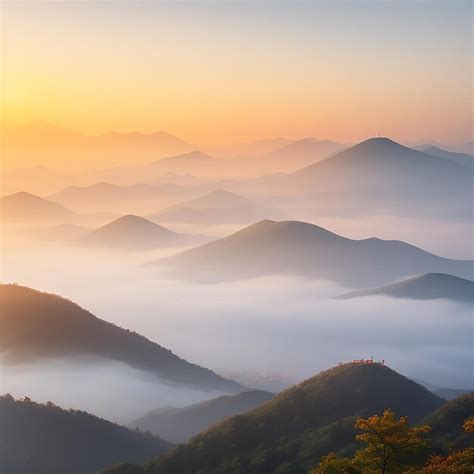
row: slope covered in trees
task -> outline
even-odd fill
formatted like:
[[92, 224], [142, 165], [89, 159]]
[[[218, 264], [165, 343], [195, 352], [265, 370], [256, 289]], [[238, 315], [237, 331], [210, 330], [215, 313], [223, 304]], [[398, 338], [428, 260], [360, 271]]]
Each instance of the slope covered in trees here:
[[213, 424], [231, 416], [245, 412], [262, 404], [272, 398], [273, 394], [269, 392], [256, 390], [243, 392], [236, 395], [226, 395], [218, 397], [199, 403], [181, 408], [163, 408], [152, 411], [129, 425], [130, 428], [138, 428], [142, 431], [148, 431], [176, 443], [185, 442], [191, 437], [203, 431]]
[[218, 424], [192, 439], [188, 444], [180, 446], [156, 459], [145, 464], [143, 472], [158, 474], [224, 473], [243, 474], [284, 473], [306, 473], [317, 464], [322, 456], [332, 451], [350, 453], [354, 451], [353, 426], [357, 418], [379, 414], [389, 407], [396, 413], [408, 416], [411, 422], [417, 422], [444, 402], [424, 388], [387, 367], [376, 364], [345, 364], [321, 373], [281, 393], [265, 404], [247, 413], [233, 417]]
[[57, 295], [45, 293], [17, 285], [0, 285], [0, 345], [5, 356], [12, 359], [23, 359], [32, 360], [44, 357], [64, 357], [78, 355], [93, 355], [121, 362], [137, 369], [148, 371], [171, 382], [187, 386], [208, 390], [217, 390], [227, 393], [241, 391], [242, 387], [237, 383], [224, 379], [211, 371], [180, 358], [169, 350], [151, 341], [140, 335], [99, 319], [76, 304]]
[[0, 473], [5, 474], [49, 474], [56, 473], [79, 474], [91, 474], [110, 464], [120, 462], [141, 462], [150, 457], [155, 456], [170, 448], [170, 443], [152, 435], [133, 431], [82, 411], [61, 409], [50, 402], [46, 404], [39, 404], [29, 400], [15, 400], [10, 395], [0, 397]]

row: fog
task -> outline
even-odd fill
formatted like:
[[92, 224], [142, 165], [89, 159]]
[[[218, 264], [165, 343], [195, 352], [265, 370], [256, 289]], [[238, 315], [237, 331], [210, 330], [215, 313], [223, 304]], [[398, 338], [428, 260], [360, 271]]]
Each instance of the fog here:
[[71, 358], [42, 360], [35, 363], [14, 365], [0, 364], [0, 385], [2, 393], [9, 393], [18, 399], [27, 396], [38, 402], [51, 401], [65, 409], [80, 409], [121, 424], [127, 424], [151, 410], [163, 406], [184, 406], [221, 395], [220, 392], [194, 390], [186, 387], [176, 387], [146, 372], [134, 369], [123, 364], [89, 356]]
[[[142, 263], [155, 259], [164, 253], [137, 253], [125, 255], [46, 246], [40, 252], [35, 248], [8, 250], [2, 265], [2, 282], [16, 282], [41, 290], [57, 293], [74, 301], [98, 317], [135, 331], [168, 348], [180, 356], [221, 373], [275, 373], [297, 382], [339, 362], [370, 356], [385, 360], [389, 366], [405, 375], [443, 387], [458, 388], [473, 388], [473, 321], [471, 308], [442, 300], [423, 301], [394, 299], [386, 297], [369, 297], [352, 300], [333, 300], [334, 296], [344, 293], [349, 289], [326, 282], [279, 276], [208, 285], [166, 279], [144, 267]], [[151, 409], [169, 405], [179, 406], [209, 398], [210, 394], [157, 383], [156, 378], [122, 365], [109, 362], [43, 361], [36, 366], [2, 367], [1, 391], [38, 400], [50, 400], [65, 407], [81, 408], [120, 422], [129, 421]]]

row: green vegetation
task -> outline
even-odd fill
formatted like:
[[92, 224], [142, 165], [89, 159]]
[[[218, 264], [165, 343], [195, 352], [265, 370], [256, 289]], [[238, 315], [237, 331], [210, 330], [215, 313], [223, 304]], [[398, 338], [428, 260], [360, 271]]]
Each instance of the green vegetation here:
[[446, 455], [431, 455], [426, 462], [426, 448], [428, 444], [424, 437], [431, 429], [428, 424], [410, 428], [405, 417], [397, 419], [392, 411], [386, 410], [383, 415], [357, 420], [355, 428], [363, 433], [356, 435], [356, 440], [365, 444], [364, 448], [358, 450], [352, 458], [340, 457], [333, 452], [323, 457], [320, 463], [310, 474], [386, 474], [390, 473], [423, 474], [471, 474], [474, 470], [474, 446], [472, 438], [474, 431], [474, 417], [466, 420], [463, 425], [466, 436], [470, 436], [470, 445], [458, 451], [452, 451]]
[[5, 474], [49, 474], [53, 473], [84, 474], [94, 473], [108, 465], [119, 462], [142, 462], [171, 448], [169, 443], [148, 433], [139, 433], [79, 410], [64, 410], [49, 402], [45, 404], [38, 404], [26, 398], [22, 400], [14, 400], [11, 395], [0, 396], [0, 471]]
[[353, 458], [340, 458], [334, 452], [324, 456], [318, 467], [312, 470], [310, 474], [343, 473], [374, 474], [401, 473], [412, 467], [420, 457], [427, 443], [423, 436], [431, 429], [428, 425], [413, 427], [409, 426], [407, 417], [396, 418], [395, 414], [390, 410], [385, 410], [381, 416], [376, 415], [365, 419], [358, 419], [353, 427], [360, 432], [355, 438], [358, 442], [365, 444], [364, 448], [357, 450]]
[[3, 352], [13, 358], [21, 357], [33, 360], [42, 357], [60, 357], [85, 354], [97, 356], [124, 363], [137, 369], [148, 371], [176, 383], [208, 390], [220, 390], [228, 392], [239, 391], [243, 388], [237, 383], [224, 379], [213, 372], [180, 358], [167, 349], [138, 334], [102, 320], [72, 302], [57, 295], [45, 293], [17, 285], [9, 285], [1, 284], [0, 289], [0, 299], [2, 303], [2, 310], [0, 314], [0, 346]]
[[290, 474], [307, 474], [321, 459], [324, 455], [332, 451], [344, 456], [352, 455], [356, 449], [353, 427], [357, 419], [381, 413], [388, 407], [409, 417], [410, 421], [417, 422], [441, 405], [443, 401], [419, 385], [388, 368], [377, 364], [345, 364], [321, 373], [281, 393], [263, 405], [247, 413], [236, 416], [217, 424], [191, 439], [189, 443], [180, 446], [154, 460], [147, 462], [142, 469], [147, 474], [263, 474], [269, 473]]

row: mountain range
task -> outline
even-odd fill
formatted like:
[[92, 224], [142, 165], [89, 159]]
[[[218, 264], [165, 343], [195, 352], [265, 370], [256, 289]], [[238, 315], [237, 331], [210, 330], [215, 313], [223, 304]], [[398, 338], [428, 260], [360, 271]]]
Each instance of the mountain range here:
[[441, 184], [461, 188], [470, 182], [464, 167], [449, 160], [439, 158], [435, 159], [430, 155], [401, 145], [387, 138], [373, 138], [360, 143], [333, 155], [326, 159], [302, 169], [290, 175], [290, 180], [301, 185], [311, 186], [326, 183], [326, 189], [330, 186], [334, 189], [358, 191], [372, 191], [383, 192], [387, 194], [401, 191], [419, 194], [420, 190], [414, 185], [422, 183], [434, 188]]
[[4, 359], [13, 362], [35, 360], [45, 358], [64, 358], [81, 355], [90, 355], [105, 359], [121, 362], [131, 367], [151, 373], [169, 383], [211, 391], [216, 390], [225, 393], [234, 393], [243, 390], [242, 386], [219, 376], [213, 372], [180, 358], [167, 349], [151, 341], [140, 335], [100, 319], [76, 304], [57, 295], [45, 293], [17, 285], [1, 284], [0, 289], [0, 345]]
[[368, 296], [373, 296], [377, 295], [398, 298], [427, 300], [428, 299], [446, 299], [470, 305], [474, 304], [474, 282], [461, 278], [446, 274], [438, 273], [428, 273], [396, 283], [373, 289], [350, 292], [337, 297], [339, 299], [349, 299]]
[[172, 407], [156, 409], [129, 424], [129, 428], [133, 429], [137, 428], [144, 432], [148, 431], [174, 443], [181, 443], [186, 442], [193, 436], [203, 431], [212, 425], [226, 418], [246, 412], [262, 404], [272, 398], [274, 394], [266, 391], [248, 391], [233, 395], [225, 395], [199, 403], [181, 408]]
[[[197, 472], [213, 473], [255, 474], [291, 472], [297, 474], [306, 473], [317, 464], [323, 454], [333, 451], [348, 455], [355, 449], [353, 425], [356, 419], [382, 413], [385, 409], [390, 408], [398, 415], [406, 415], [411, 423], [416, 423], [441, 406], [445, 402], [421, 386], [385, 366], [375, 363], [346, 363], [323, 372], [277, 395], [262, 405], [250, 411], [215, 424], [207, 430], [191, 439], [189, 443], [179, 446], [146, 464], [146, 472], [156, 474], [193, 474]], [[119, 474], [128, 472], [119, 468], [110, 471]], [[139, 469], [133, 472], [145, 472]]]
[[3, 146], [10, 148], [30, 148], [34, 149], [51, 148], [65, 149], [70, 148], [115, 148], [119, 149], [128, 148], [154, 148], [158, 151], [164, 150], [187, 151], [193, 146], [184, 141], [164, 131], [158, 131], [150, 133], [132, 132], [108, 132], [97, 135], [89, 135], [42, 121], [38, 120], [19, 125], [3, 127]]
[[157, 262], [156, 265], [164, 265], [171, 273], [187, 278], [212, 281], [248, 278], [272, 274], [290, 274], [337, 282], [349, 288], [363, 288], [392, 282], [411, 275], [434, 272], [447, 273], [464, 278], [472, 278], [473, 262], [452, 260], [439, 257], [401, 241], [388, 241], [375, 238], [354, 240], [343, 237], [315, 225], [297, 221], [286, 221], [278, 222], [265, 220], [249, 226], [230, 236], [185, 251]]
[[112, 221], [82, 237], [79, 241], [84, 245], [115, 249], [119, 249], [140, 250], [148, 248], [155, 248], [187, 245], [198, 240], [195, 236], [174, 232], [166, 228], [141, 217], [134, 215], [126, 215]]
[[149, 216], [149, 219], [164, 222], [175, 222], [205, 225], [213, 225], [231, 223], [249, 223], [262, 218], [272, 211], [240, 195], [219, 189], [206, 194], [197, 198], [177, 204]]
[[474, 167], [474, 158], [471, 154], [463, 153], [450, 152], [434, 146], [429, 146], [427, 147], [422, 147], [420, 150], [427, 154], [449, 160], [455, 163], [472, 168]]
[[260, 160], [268, 167], [269, 172], [290, 172], [295, 171], [307, 166], [315, 163], [345, 148], [345, 145], [327, 140], [317, 140], [313, 138], [305, 138], [288, 144], [270, 153]]
[[20, 224], [43, 223], [58, 223], [71, 222], [77, 219], [77, 215], [62, 205], [56, 202], [48, 200], [26, 192], [20, 192], [0, 197], [0, 211], [3, 223], [16, 223]]
[[107, 207], [115, 209], [119, 206], [129, 205], [132, 202], [148, 201], [155, 204], [163, 202], [166, 203], [171, 199], [182, 199], [193, 195], [189, 188], [170, 183], [166, 183], [153, 185], [142, 183], [137, 183], [132, 185], [122, 186], [104, 182], [100, 182], [89, 186], [71, 186], [51, 195], [47, 197], [74, 209], [81, 210], [87, 210]]
[[[264, 177], [248, 182], [246, 186], [248, 195], [269, 196], [282, 196], [303, 199], [307, 206], [311, 205], [315, 214], [322, 213], [341, 213], [354, 215], [372, 213], [394, 213], [406, 216], [417, 215], [440, 216], [451, 219], [458, 218], [469, 218], [472, 214], [471, 196], [472, 188], [472, 168], [454, 162], [450, 159], [432, 155], [403, 146], [387, 138], [372, 138], [339, 152], [290, 174]], [[236, 184], [235, 188], [228, 188], [237, 192], [244, 187]]]
[[142, 462], [171, 448], [169, 443], [157, 437], [131, 430], [79, 410], [64, 410], [49, 402], [45, 404], [36, 403], [26, 398], [22, 400], [15, 400], [10, 395], [0, 396], [0, 471], [5, 474], [50, 474], [54, 473], [81, 474], [92, 474], [108, 465], [120, 462]]

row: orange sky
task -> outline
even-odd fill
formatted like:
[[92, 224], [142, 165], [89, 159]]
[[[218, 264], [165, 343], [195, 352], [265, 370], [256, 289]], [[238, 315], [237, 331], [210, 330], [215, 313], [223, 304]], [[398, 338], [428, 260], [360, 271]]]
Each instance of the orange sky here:
[[353, 2], [210, 3], [136, 2], [64, 2], [15, 2], [2, 4], [2, 117], [4, 121], [23, 122], [40, 119], [88, 133], [137, 130], [144, 131], [165, 130], [198, 145], [236, 142], [278, 136], [297, 138], [308, 136], [345, 141], [357, 141], [379, 133], [398, 139], [417, 139], [428, 138], [456, 142], [472, 139], [472, 5], [468, 2], [421, 3]]

